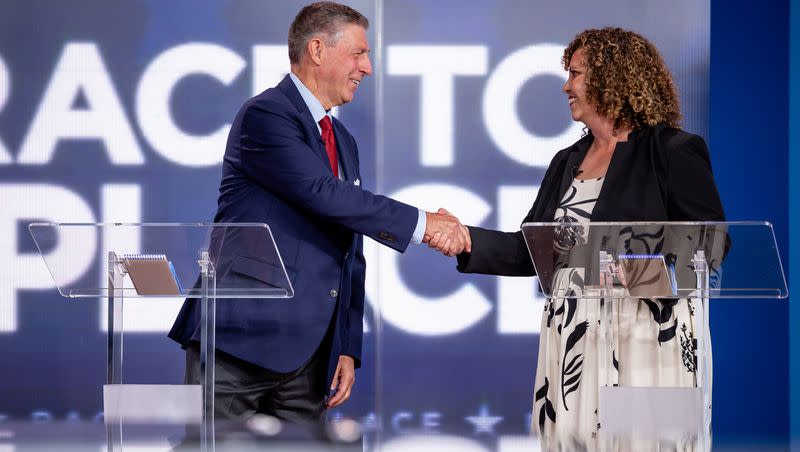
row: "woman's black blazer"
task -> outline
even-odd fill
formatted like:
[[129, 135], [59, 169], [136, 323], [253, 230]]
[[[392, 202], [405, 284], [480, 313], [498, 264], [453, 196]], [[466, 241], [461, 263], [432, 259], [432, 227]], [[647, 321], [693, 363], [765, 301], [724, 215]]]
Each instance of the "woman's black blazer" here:
[[[725, 217], [712, 172], [707, 146], [701, 137], [675, 128], [661, 125], [636, 129], [629, 134], [628, 141], [618, 143], [611, 159], [599, 197], [592, 213], [592, 221], [724, 221]], [[458, 255], [458, 272], [512, 276], [534, 276], [535, 272], [521, 231], [510, 233], [469, 226], [473, 251]], [[533, 205], [523, 222], [552, 222], [559, 202], [569, 187], [593, 139], [589, 133], [571, 146], [558, 152], [547, 169]]]

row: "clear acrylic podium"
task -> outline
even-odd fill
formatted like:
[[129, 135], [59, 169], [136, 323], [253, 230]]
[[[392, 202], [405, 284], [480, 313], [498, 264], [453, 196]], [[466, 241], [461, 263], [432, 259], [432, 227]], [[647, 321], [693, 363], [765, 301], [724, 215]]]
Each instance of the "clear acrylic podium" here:
[[[788, 291], [771, 223], [762, 222], [662, 222], [612, 223], [526, 223], [521, 227], [544, 295], [554, 302], [554, 310], [561, 303], [595, 303], [600, 311], [597, 340], [598, 419], [601, 437], [651, 438], [696, 435], [701, 445], [710, 441], [712, 379], [711, 337], [709, 327], [709, 299], [787, 298]], [[636, 362], [623, 363], [619, 348], [624, 341], [637, 341], [637, 337], [629, 333], [620, 313], [628, 304], [686, 300], [691, 324], [665, 331], [665, 335], [678, 334], [684, 347], [681, 365], [693, 370], [694, 380], [686, 386], [672, 387], [643, 379], [625, 377], [618, 366], [637, 366]], [[668, 363], [639, 364], [643, 374]]]
[[[104, 413], [109, 451], [124, 451], [123, 426], [150, 424], [170, 424], [197, 425], [201, 450], [214, 450], [215, 320], [215, 305], [217, 298], [233, 304], [238, 299], [292, 298], [294, 292], [268, 225], [258, 223], [212, 224], [72, 224], [32, 223], [29, 230], [61, 295], [69, 298], [108, 299], [107, 377], [103, 392]], [[194, 298], [201, 302], [200, 379], [203, 385], [181, 384], [126, 384], [123, 347], [124, 330], [123, 302], [158, 303], [170, 298], [175, 299]], [[88, 243], [95, 243], [98, 237], [105, 248], [98, 251], [107, 263], [103, 278], [76, 275], [72, 268], [71, 257]], [[241, 254], [256, 257], [264, 274], [241, 274], [230, 263]]]

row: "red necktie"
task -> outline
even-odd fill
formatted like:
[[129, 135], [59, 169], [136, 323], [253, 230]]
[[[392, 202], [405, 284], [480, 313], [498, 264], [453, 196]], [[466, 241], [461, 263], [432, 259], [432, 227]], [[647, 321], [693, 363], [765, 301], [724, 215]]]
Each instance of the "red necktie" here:
[[338, 164], [336, 144], [331, 120], [329, 116], [325, 115], [319, 122], [322, 130], [321, 136], [325, 146], [328, 157], [334, 176], [338, 178]]

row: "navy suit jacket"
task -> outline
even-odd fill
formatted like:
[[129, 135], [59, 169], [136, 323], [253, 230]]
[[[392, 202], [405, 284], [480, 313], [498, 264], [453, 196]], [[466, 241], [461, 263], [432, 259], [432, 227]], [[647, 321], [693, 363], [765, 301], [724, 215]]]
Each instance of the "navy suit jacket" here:
[[[350, 355], [360, 367], [364, 302], [365, 261], [362, 250], [363, 234], [402, 253], [408, 246], [418, 220], [417, 208], [362, 189], [355, 181], [360, 180], [358, 148], [354, 139], [336, 118], [332, 121], [345, 181], [334, 177], [316, 123], [292, 80], [287, 76], [278, 85], [245, 102], [232, 124], [226, 147], [215, 223], [261, 222], [269, 225], [295, 293], [292, 299], [222, 299], [217, 302], [216, 348], [232, 355], [276, 372], [288, 372], [298, 369], [314, 354], [329, 327], [333, 327], [331, 352], [328, 358], [328, 382], [332, 377], [339, 355]], [[218, 278], [237, 278], [269, 284], [275, 280], [276, 271], [269, 257], [257, 246], [247, 246], [248, 241], [228, 238], [224, 255], [217, 264]], [[184, 345], [200, 338], [198, 300], [187, 299], [168, 337]]]

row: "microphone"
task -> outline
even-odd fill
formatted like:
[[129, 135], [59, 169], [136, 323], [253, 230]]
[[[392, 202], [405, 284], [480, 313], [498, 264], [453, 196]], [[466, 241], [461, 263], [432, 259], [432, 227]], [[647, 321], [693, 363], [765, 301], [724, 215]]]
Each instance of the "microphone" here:
[[571, 170], [572, 176], [574, 178], [583, 173], [583, 170], [580, 169], [579, 166], [573, 166]]

